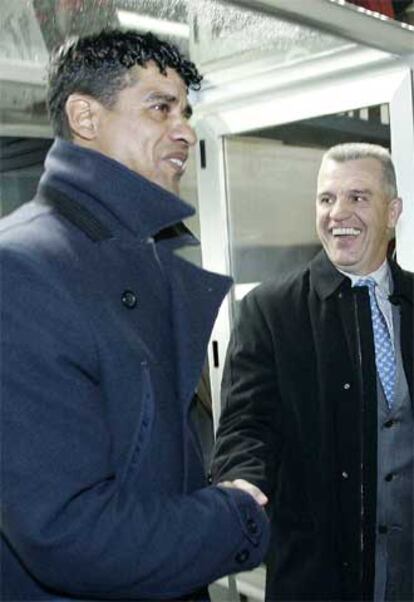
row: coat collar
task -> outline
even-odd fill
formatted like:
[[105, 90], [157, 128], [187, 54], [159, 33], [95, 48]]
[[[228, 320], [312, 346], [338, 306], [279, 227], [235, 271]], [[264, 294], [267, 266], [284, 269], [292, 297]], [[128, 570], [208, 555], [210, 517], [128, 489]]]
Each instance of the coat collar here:
[[[347, 285], [351, 286], [351, 281], [345, 275], [338, 271], [329, 259], [324, 250], [321, 250], [310, 263], [310, 277], [316, 291], [323, 301], [330, 296], [342, 285]], [[392, 276], [394, 289], [391, 297], [396, 299], [405, 300], [414, 306], [414, 288], [412, 279], [404, 277], [405, 273], [395, 261], [389, 260], [389, 264]]]
[[350, 280], [343, 274], [339, 272], [331, 262], [323, 249], [322, 249], [310, 263], [310, 275], [311, 281], [319, 297], [324, 300], [330, 296], [343, 284], [344, 284], [347, 280], [350, 286]]
[[405, 301], [414, 306], [414, 282], [412, 276], [408, 278], [408, 275], [398, 264], [393, 261], [389, 261], [394, 285], [394, 289], [391, 298], [397, 301]]
[[70, 197], [74, 196], [93, 211], [97, 203], [122, 225], [141, 239], [154, 235], [162, 229], [173, 225], [194, 214], [194, 209], [176, 196], [130, 170], [118, 162], [95, 151], [83, 148], [70, 142], [57, 138], [51, 148], [45, 160], [45, 171], [40, 181], [39, 189], [54, 188]]

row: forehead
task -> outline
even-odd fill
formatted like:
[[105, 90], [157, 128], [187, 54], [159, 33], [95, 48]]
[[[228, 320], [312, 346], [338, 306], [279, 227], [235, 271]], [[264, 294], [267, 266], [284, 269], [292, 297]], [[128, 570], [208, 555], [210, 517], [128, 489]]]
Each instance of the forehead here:
[[318, 186], [329, 181], [333, 184], [346, 186], [347, 184], [355, 186], [360, 182], [366, 185], [377, 186], [382, 185], [383, 179], [383, 170], [380, 161], [374, 158], [369, 157], [341, 162], [336, 161], [332, 159], [323, 160], [319, 173], [318, 180]]
[[167, 67], [165, 74], [161, 73], [157, 65], [153, 61], [149, 61], [145, 66], [136, 65], [129, 69], [128, 74], [133, 88], [143, 94], [153, 92], [157, 92], [168, 95], [177, 97], [177, 99], [182, 100], [187, 98], [187, 88], [185, 83], [181, 76], [174, 69]]

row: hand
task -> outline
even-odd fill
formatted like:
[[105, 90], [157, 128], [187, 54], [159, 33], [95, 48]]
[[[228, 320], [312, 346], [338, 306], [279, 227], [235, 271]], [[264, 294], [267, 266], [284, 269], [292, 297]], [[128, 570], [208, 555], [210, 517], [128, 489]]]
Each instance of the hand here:
[[224, 481], [218, 484], [218, 486], [230, 488], [234, 488], [242, 490], [246, 492], [251, 495], [260, 506], [264, 506], [267, 504], [268, 500], [267, 496], [257, 487], [251, 483], [243, 479], [236, 479], [233, 481]]

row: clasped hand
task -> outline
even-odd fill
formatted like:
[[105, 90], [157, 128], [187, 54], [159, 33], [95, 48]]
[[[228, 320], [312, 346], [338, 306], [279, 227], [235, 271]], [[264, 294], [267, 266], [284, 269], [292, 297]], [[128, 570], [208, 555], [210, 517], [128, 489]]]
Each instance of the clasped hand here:
[[249, 482], [243, 479], [236, 479], [232, 481], [225, 481], [218, 483], [218, 486], [230, 488], [234, 488], [242, 490], [246, 492], [251, 495], [260, 506], [264, 506], [267, 504], [268, 500], [267, 496], [256, 486]]

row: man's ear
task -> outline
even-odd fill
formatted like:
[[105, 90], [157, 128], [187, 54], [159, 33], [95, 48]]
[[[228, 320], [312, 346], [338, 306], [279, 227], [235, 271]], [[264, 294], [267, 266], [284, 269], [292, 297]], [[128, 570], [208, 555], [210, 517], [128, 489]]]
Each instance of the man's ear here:
[[388, 220], [388, 228], [395, 228], [398, 220], [402, 212], [402, 200], [399, 196], [389, 201]]
[[94, 140], [97, 134], [97, 130], [99, 119], [99, 112], [102, 108], [100, 103], [90, 96], [79, 93], [73, 93], [68, 98], [66, 102], [65, 107], [68, 122], [73, 138], [78, 138], [89, 141]]

